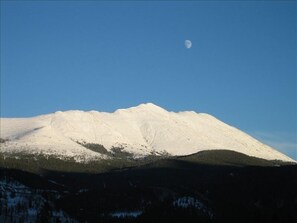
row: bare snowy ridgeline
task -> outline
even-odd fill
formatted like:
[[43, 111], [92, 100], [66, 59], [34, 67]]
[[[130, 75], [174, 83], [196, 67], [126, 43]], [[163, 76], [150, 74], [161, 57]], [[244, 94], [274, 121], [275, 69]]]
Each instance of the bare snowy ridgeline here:
[[127, 155], [134, 158], [145, 157], [153, 154], [158, 155], [168, 154], [173, 155], [186, 155], [205, 150], [230, 150], [235, 151], [252, 156], [269, 160], [295, 161], [237, 129], [224, 123], [212, 116], [207, 114], [197, 113], [192, 111], [178, 112], [169, 112], [153, 104], [149, 103], [126, 109], [119, 109], [112, 113], [92, 111], [87, 112], [81, 111], [67, 111], [63, 112], [59, 111], [52, 114], [43, 115], [29, 118], [1, 118], [1, 153], [6, 154], [20, 153], [53, 155], [57, 157], [73, 157], [78, 161], [85, 160], [104, 159], [108, 159], [118, 155]]

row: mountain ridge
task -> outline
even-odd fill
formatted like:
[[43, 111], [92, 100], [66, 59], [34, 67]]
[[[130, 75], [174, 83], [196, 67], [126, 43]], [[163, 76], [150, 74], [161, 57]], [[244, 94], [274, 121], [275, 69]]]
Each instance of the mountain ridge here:
[[80, 157], [83, 159], [107, 159], [105, 155], [87, 149], [80, 144], [84, 142], [87, 143], [99, 144], [105, 147], [109, 152], [113, 148], [119, 148], [126, 152], [134, 154], [134, 158], [147, 156], [153, 153], [167, 153], [173, 155], [187, 155], [205, 150], [213, 150], [224, 149], [236, 151], [251, 156], [272, 160], [295, 161], [237, 129], [224, 123], [211, 115], [204, 113], [197, 113], [192, 111], [170, 112], [158, 106], [151, 103], [147, 103], [125, 109], [118, 109], [111, 113], [106, 112], [71, 110], [62, 112], [58, 111], [54, 113], [37, 116], [29, 118], [1, 118], [1, 138], [9, 140], [1, 144], [1, 152], [8, 152], [10, 153], [24, 151], [31, 153], [55, 154], [70, 157]]

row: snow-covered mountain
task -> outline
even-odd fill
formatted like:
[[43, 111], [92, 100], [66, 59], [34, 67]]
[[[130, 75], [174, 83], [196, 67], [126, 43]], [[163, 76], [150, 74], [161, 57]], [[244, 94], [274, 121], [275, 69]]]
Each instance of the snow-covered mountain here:
[[63, 112], [59, 111], [52, 114], [43, 115], [30, 118], [1, 118], [1, 141], [6, 141], [1, 143], [1, 153], [20, 153], [47, 154], [59, 156], [78, 157], [85, 159], [105, 158], [105, 155], [90, 150], [79, 143], [87, 143], [102, 144], [108, 151], [113, 147], [124, 148], [124, 151], [132, 153], [137, 157], [145, 156], [151, 154], [157, 154], [168, 153], [171, 155], [186, 155], [198, 152], [204, 150], [232, 150], [252, 156], [272, 160], [294, 161], [283, 154], [260, 142], [243, 132], [220, 121], [211, 115], [189, 111], [175, 113], [166, 111], [162, 108], [150, 103], [148, 103], [126, 109], [119, 109], [112, 113], [92, 111], [87, 112], [81, 111], [67, 111]]

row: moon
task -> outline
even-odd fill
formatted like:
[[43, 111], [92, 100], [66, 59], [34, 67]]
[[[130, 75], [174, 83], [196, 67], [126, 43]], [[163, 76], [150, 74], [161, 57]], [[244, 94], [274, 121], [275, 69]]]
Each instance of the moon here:
[[189, 49], [192, 47], [192, 42], [189, 40], [185, 40], [185, 42], [184, 43], [186, 48]]

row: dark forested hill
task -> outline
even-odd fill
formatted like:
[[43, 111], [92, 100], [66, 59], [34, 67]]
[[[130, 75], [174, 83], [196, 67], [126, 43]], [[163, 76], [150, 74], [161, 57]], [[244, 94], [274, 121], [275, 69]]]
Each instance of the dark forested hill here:
[[[11, 168], [13, 159], [5, 163], [0, 171], [1, 207], [0, 222], [22, 222], [26, 219], [30, 222], [169, 222], [289, 222], [297, 222], [297, 165], [263, 160], [228, 151], [206, 151], [189, 156], [160, 158], [156, 156], [146, 160], [130, 160], [126, 162], [124, 158], [108, 162], [108, 168], [103, 168], [102, 164], [74, 164], [70, 161], [65, 162], [65, 171], [61, 170], [62, 164], [57, 169], [45, 163], [41, 170], [29, 172]], [[17, 166], [21, 165], [22, 160], [19, 160]], [[35, 167], [26, 170], [38, 170]], [[38, 164], [32, 162], [31, 167]], [[61, 162], [51, 160], [50, 162]]]

